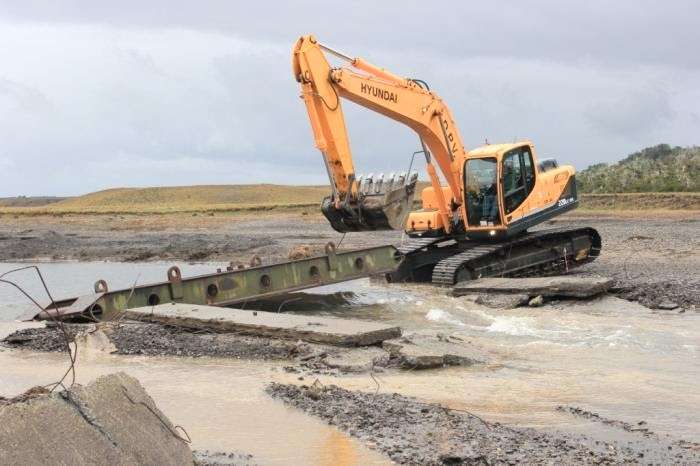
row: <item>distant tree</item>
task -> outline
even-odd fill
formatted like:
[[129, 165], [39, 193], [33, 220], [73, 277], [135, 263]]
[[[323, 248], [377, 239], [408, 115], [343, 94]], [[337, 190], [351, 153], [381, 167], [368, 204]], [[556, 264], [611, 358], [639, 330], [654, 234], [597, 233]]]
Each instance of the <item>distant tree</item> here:
[[694, 192], [700, 191], [700, 147], [695, 146], [685, 148], [677, 146], [673, 147], [667, 144], [661, 144], [649, 147], [629, 155], [618, 163], [609, 165], [604, 163], [594, 164], [577, 174], [577, 184], [580, 192], [589, 193], [624, 192], [675, 192], [679, 191]]

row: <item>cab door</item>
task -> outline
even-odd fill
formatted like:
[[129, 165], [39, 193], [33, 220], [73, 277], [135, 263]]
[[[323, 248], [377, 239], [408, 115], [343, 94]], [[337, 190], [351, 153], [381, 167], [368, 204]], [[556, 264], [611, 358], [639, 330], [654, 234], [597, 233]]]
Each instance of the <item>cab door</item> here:
[[501, 169], [503, 184], [502, 190], [503, 194], [503, 206], [505, 215], [510, 215], [520, 208], [534, 188], [536, 177], [534, 165], [534, 160], [529, 146], [522, 146], [508, 152], [503, 156]]

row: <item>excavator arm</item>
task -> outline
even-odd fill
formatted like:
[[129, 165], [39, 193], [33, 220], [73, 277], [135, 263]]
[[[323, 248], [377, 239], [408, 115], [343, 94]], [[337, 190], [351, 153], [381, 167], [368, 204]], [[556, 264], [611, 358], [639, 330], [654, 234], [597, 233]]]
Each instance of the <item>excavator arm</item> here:
[[[384, 194], [384, 199], [368, 201], [356, 176], [342, 109], [341, 97], [409, 126], [418, 134], [425, 153], [427, 171], [436, 196], [438, 210], [446, 233], [451, 232], [454, 213], [459, 210], [459, 219], [466, 224], [466, 211], [462, 205], [461, 168], [467, 155], [454, 120], [446, 104], [420, 81], [400, 77], [358, 58], [353, 58], [322, 45], [312, 36], [303, 36], [296, 43], [293, 54], [293, 72], [302, 89], [302, 97], [306, 105], [317, 147], [323, 155], [333, 190], [332, 196], [324, 205], [324, 213], [338, 231], [374, 230], [386, 226], [390, 228], [402, 227], [413, 196], [413, 189], [410, 185]], [[332, 68], [324, 53], [329, 53], [349, 63], [351, 67]], [[450, 199], [446, 198], [433, 161], [437, 164], [452, 194]], [[378, 211], [395, 216], [397, 203], [400, 207], [400, 223], [393, 219], [386, 221]], [[347, 223], [354, 228], [342, 229]]]

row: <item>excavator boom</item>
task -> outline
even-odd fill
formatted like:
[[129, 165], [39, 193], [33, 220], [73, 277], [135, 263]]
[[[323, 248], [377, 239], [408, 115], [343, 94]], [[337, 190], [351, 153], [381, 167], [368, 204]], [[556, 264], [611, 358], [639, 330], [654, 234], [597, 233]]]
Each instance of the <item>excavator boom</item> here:
[[[407, 125], [419, 135], [426, 160], [426, 168], [438, 198], [438, 209], [443, 229], [449, 232], [451, 228], [450, 218], [453, 207], [461, 205], [459, 167], [467, 155], [449, 109], [436, 94], [423, 87], [419, 81], [400, 77], [373, 65], [360, 58], [352, 58], [321, 44], [312, 36], [303, 36], [296, 43], [293, 53], [293, 72], [301, 88], [314, 135], [316, 146], [322, 153], [331, 183], [332, 195], [323, 202], [322, 210], [337, 231], [356, 231], [403, 228], [412, 203], [417, 176], [410, 173], [386, 180], [373, 178], [361, 180], [356, 176], [340, 98], [346, 99]], [[449, 199], [445, 198], [433, 161], [435, 160], [454, 196]], [[329, 53], [347, 62], [349, 67], [331, 68], [324, 52]], [[466, 220], [466, 211], [462, 210], [463, 219]]]

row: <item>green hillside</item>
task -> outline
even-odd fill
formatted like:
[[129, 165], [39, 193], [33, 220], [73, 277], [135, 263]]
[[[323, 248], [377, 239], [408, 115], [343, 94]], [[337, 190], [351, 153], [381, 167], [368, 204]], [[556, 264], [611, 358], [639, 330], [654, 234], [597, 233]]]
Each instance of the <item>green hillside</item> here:
[[656, 146], [647, 148], [632, 154], [617, 163], [610, 165], [603, 163], [593, 165], [577, 173], [577, 181], [580, 192], [587, 193], [619, 193], [642, 192], [700, 192], [700, 147], [672, 147], [666, 144], [661, 144]]

